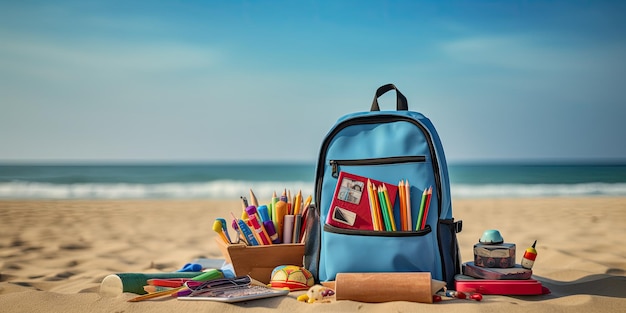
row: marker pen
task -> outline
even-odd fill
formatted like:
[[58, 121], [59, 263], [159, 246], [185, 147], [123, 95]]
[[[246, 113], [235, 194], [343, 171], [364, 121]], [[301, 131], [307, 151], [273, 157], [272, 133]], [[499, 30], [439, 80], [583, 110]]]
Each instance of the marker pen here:
[[532, 246], [526, 249], [521, 262], [521, 266], [524, 268], [528, 269], [532, 269], [533, 266], [537, 255], [537, 251], [535, 249], [536, 243], [537, 241], [535, 240]]
[[270, 245], [271, 243], [270, 238], [264, 230], [262, 226], [259, 222], [256, 214], [251, 214], [249, 210], [248, 212], [249, 218], [249, 222], [251, 223], [253, 228], [256, 233], [258, 238], [259, 238], [263, 245]]
[[264, 221], [263, 224], [272, 242], [272, 243], [277, 244], [281, 242], [279, 237], [272, 221]]
[[226, 224], [226, 220], [223, 218], [217, 218], [216, 220], [220, 222], [222, 227], [222, 229], [225, 235], [228, 240], [228, 242], [232, 243], [232, 241], [229, 235]]
[[250, 245], [253, 246], [259, 245], [259, 243], [256, 238], [254, 234], [248, 225], [242, 220], [238, 220], [237, 222], [240, 229], [243, 234]]

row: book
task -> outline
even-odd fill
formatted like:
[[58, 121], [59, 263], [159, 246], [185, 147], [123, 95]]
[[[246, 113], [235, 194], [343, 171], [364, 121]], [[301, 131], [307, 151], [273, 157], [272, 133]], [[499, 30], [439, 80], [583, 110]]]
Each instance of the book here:
[[393, 210], [398, 188], [396, 185], [382, 182], [371, 178], [365, 177], [342, 171], [339, 175], [337, 184], [326, 221], [327, 224], [337, 227], [347, 229], [374, 230], [369, 195], [368, 196], [367, 184], [368, 178], [373, 185], [381, 187], [385, 186], [391, 210]]
[[495, 280], [519, 280], [530, 279], [532, 275], [532, 270], [523, 268], [519, 265], [516, 264], [514, 267], [504, 268], [489, 268], [477, 266], [474, 262], [467, 262], [462, 265], [462, 270], [463, 274], [469, 276], [477, 278]]
[[550, 290], [542, 285], [539, 281], [533, 279], [519, 280], [498, 280], [478, 279], [463, 275], [455, 275], [455, 291], [471, 293], [476, 292], [485, 295], [536, 295], [549, 294]]

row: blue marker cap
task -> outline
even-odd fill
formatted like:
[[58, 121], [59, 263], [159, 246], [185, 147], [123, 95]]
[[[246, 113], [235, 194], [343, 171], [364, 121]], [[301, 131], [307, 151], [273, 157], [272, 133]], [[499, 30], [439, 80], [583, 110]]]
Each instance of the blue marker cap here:
[[268, 208], [266, 205], [262, 205], [257, 208], [257, 211], [260, 217], [262, 222], [269, 221], [270, 221], [269, 212]]

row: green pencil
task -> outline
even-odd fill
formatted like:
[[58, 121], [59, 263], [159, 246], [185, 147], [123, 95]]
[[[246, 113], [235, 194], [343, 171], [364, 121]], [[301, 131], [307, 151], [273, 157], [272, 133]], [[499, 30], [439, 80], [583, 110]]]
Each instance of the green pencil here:
[[386, 202], [384, 194], [382, 190], [383, 189], [379, 187], [378, 196], [379, 194], [379, 201], [381, 209], [381, 213], [382, 212], [386, 231], [392, 231], [392, 228]]
[[422, 196], [419, 213], [418, 214], [418, 218], [415, 230], [420, 230], [422, 222], [424, 212], [425, 204], [427, 196], [427, 190], [425, 189]]

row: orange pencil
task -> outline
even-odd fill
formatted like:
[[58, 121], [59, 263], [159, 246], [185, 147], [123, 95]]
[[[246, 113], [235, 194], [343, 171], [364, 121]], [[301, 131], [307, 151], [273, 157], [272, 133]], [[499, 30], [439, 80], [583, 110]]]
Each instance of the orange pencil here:
[[404, 190], [405, 203], [405, 207], [407, 219], [407, 226], [408, 224], [407, 230], [410, 231], [412, 230], [412, 215], [410, 191], [410, 185], [408, 179], [407, 179], [404, 184], [405, 192]]
[[288, 213], [288, 206], [287, 202], [281, 200], [276, 203], [275, 208], [276, 219], [275, 224], [276, 231], [279, 237], [281, 243], [282, 242], [283, 242], [282, 234], [284, 226], [284, 216], [289, 214]]
[[406, 231], [407, 229], [407, 225], [406, 206], [404, 193], [405, 193], [404, 185], [403, 181], [400, 181], [398, 185], [399, 196], [400, 206], [401, 229], [401, 230]]

